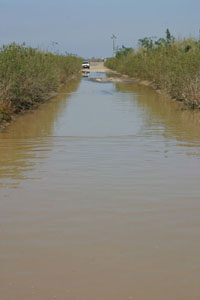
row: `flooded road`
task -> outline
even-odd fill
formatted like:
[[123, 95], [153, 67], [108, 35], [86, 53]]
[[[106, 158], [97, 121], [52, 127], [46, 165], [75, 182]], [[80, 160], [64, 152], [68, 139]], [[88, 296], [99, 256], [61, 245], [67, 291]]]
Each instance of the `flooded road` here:
[[[18, 119], [0, 134], [0, 300], [47, 300], [51, 299], [66, 300], [121, 300], [125, 299], [142, 300], [200, 300], [200, 117], [200, 113], [185, 110], [181, 105], [165, 98], [148, 87], [143, 87], [133, 83], [96, 83], [83, 78], [81, 82], [62, 92], [58, 97], [43, 105], [38, 109], [17, 118]], [[105, 76], [105, 74], [90, 73], [90, 77]]]

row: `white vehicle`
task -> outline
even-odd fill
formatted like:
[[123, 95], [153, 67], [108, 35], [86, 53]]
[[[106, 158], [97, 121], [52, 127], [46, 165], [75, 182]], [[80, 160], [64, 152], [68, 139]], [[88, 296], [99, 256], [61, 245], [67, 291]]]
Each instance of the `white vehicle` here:
[[88, 61], [84, 61], [82, 64], [82, 68], [85, 69], [90, 69], [90, 65]]

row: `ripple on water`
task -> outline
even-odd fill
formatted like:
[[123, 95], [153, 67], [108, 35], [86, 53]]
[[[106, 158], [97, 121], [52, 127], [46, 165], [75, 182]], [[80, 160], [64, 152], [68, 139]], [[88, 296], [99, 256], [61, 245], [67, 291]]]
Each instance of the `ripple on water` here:
[[[37, 300], [49, 299], [56, 294], [58, 299], [117, 300], [132, 298], [137, 299], [199, 299], [199, 254], [200, 250], [199, 227], [200, 196], [199, 179], [200, 175], [199, 156], [200, 137], [199, 126], [199, 112], [183, 111], [182, 106], [159, 95], [149, 88], [133, 84], [116, 83], [100, 84], [83, 79], [76, 90], [63, 92], [59, 97], [20, 117], [0, 134], [0, 261], [1, 298], [11, 300], [28, 299], [34, 290]], [[100, 74], [92, 74], [89, 76], [100, 76]]]

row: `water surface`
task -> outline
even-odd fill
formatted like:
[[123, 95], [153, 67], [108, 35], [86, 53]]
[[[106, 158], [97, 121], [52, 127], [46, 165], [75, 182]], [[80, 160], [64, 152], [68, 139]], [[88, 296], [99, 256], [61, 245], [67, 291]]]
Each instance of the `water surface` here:
[[[3, 300], [20, 300], [24, 299], [115, 300], [129, 299], [140, 300], [198, 300], [200, 293], [199, 283], [200, 273], [200, 184], [200, 112], [185, 110], [184, 106], [158, 94], [149, 87], [143, 87], [133, 83], [96, 83], [83, 78], [80, 84], [76, 84], [36, 110], [20, 117], [0, 134], [0, 295]], [[105, 76], [105, 74], [91, 74], [88, 76]]]

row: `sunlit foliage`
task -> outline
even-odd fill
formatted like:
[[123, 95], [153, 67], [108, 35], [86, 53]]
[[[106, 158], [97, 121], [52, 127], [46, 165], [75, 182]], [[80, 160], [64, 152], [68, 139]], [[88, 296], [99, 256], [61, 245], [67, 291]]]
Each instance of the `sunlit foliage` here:
[[165, 38], [161, 38], [157, 39], [153, 38], [145, 38], [139, 40], [139, 47], [137, 51], [129, 51], [128, 55], [120, 55], [116, 54], [116, 57], [107, 59], [106, 66], [119, 72], [127, 75], [145, 80], [151, 81], [156, 88], [164, 90], [173, 98], [187, 103], [191, 108], [200, 108], [200, 43], [198, 40], [192, 39], [177, 40], [173, 37], [168, 29], [167, 29]]
[[82, 59], [72, 55], [65, 55], [55, 54], [48, 52], [43, 52], [38, 49], [28, 47], [24, 44], [20, 45], [13, 43], [12, 44], [4, 46], [0, 49], [0, 119], [9, 119], [10, 114], [19, 112], [30, 108], [36, 104], [36, 103], [43, 102], [49, 98], [52, 93], [57, 92], [60, 86], [66, 83], [69, 78], [76, 75], [80, 71]]

